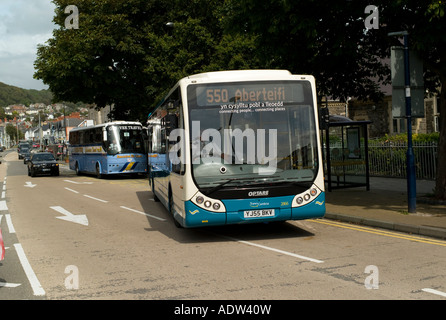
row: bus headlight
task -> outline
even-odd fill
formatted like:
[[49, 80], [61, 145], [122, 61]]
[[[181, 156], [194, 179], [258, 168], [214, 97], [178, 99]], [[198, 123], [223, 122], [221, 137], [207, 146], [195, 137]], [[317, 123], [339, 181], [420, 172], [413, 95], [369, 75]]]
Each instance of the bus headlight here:
[[[313, 184], [308, 190], [301, 193], [295, 195], [292, 203], [292, 207], [298, 207], [306, 205], [316, 200], [316, 198], [320, 195], [322, 191], [315, 185]], [[319, 201], [315, 204], [321, 205], [325, 202], [323, 201]]]
[[204, 209], [210, 211], [218, 212], [222, 213], [226, 211], [225, 206], [223, 202], [217, 199], [208, 198], [208, 197], [200, 193], [196, 193], [191, 200], [194, 204], [202, 209]]
[[202, 196], [198, 196], [196, 199], [196, 201], [198, 204], [202, 204], [204, 202], [204, 198]]

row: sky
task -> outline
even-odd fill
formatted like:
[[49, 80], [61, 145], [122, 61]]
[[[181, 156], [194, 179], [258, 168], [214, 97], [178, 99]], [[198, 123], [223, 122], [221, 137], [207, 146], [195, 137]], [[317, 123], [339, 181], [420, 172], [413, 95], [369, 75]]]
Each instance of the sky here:
[[34, 69], [34, 62], [36, 58], [37, 48], [37, 44], [44, 44], [48, 39], [52, 37], [52, 31], [56, 27], [52, 20], [55, 14], [54, 12], [55, 6], [51, 0], [0, 0], [0, 82], [26, 89], [35, 89], [40, 90], [49, 88], [40, 80], [33, 79]]

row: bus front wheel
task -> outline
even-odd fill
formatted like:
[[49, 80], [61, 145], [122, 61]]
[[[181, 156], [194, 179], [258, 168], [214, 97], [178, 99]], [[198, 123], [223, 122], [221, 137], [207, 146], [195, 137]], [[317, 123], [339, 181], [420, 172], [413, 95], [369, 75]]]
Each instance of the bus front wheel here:
[[96, 164], [96, 177], [99, 179], [103, 178], [102, 177], [102, 175], [100, 171], [100, 167], [99, 164]]
[[80, 176], [81, 174], [78, 163], [76, 161], [75, 167], [75, 171], [77, 176]]
[[169, 210], [174, 222], [174, 225], [178, 228], [182, 228], [181, 224], [175, 219], [174, 212], [174, 208], [173, 195], [171, 191], [169, 193]]

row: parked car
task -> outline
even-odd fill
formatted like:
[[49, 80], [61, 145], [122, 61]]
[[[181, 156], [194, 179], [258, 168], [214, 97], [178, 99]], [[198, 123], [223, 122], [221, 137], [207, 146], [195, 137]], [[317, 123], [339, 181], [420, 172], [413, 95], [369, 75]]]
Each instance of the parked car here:
[[28, 175], [34, 177], [38, 174], [49, 174], [57, 176], [59, 175], [59, 165], [56, 160], [52, 153], [44, 152], [37, 153], [32, 153], [29, 161], [28, 162]]
[[30, 150], [30, 146], [27, 144], [23, 144], [19, 146], [18, 151], [18, 159], [22, 159], [24, 158], [24, 154], [29, 154]]
[[24, 160], [24, 164], [26, 164], [29, 160], [31, 156], [31, 154], [33, 151], [33, 149], [21, 149], [23, 150], [22, 155], [22, 156]]

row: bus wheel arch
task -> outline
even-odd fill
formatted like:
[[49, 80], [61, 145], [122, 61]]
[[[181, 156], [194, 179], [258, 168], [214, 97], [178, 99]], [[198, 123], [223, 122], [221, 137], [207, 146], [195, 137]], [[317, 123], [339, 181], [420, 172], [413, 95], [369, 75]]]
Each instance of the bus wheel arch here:
[[75, 172], [77, 176], [80, 176], [81, 175], [81, 171], [80, 170], [78, 161], [76, 161], [75, 164]]
[[100, 179], [104, 176], [101, 173], [101, 166], [99, 162], [97, 162], [95, 167], [96, 171], [95, 169], [96, 176], [99, 180]]
[[150, 180], [151, 182], [151, 186], [153, 195], [153, 199], [155, 202], [159, 202], [160, 200], [156, 194], [155, 191], [154, 183], [154, 179], [153, 176]]

